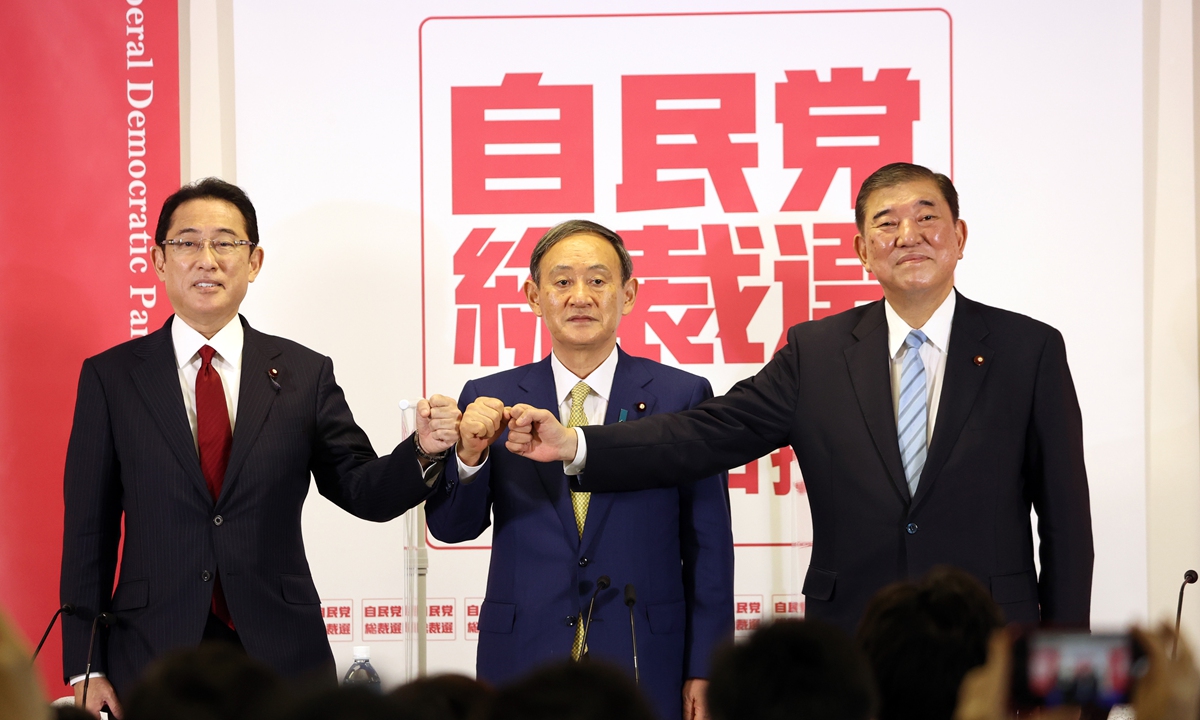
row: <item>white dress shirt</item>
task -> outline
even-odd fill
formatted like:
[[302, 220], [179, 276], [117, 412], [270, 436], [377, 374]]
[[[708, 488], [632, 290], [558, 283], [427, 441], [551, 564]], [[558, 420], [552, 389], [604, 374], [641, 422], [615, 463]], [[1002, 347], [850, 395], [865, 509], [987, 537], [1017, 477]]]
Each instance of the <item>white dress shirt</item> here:
[[[588, 420], [588, 424], [597, 425], [603, 424], [605, 420], [618, 358], [618, 350], [615, 345], [609, 356], [585, 378], [580, 378], [562, 364], [555, 354], [551, 353], [551, 366], [561, 422], [565, 425], [569, 421], [571, 406], [571, 392], [578, 382], [585, 380], [591, 391], [584, 401], [584, 412]], [[465, 484], [476, 474], [486, 460], [486, 454], [477, 466], [467, 466], [458, 458], [459, 481]], [[582, 464], [564, 463], [564, 469], [568, 475], [578, 475], [582, 468]]]
[[221, 378], [231, 425], [231, 433], [235, 425], [237, 404], [240, 387], [240, 371], [244, 341], [244, 330], [237, 315], [209, 340], [176, 316], [171, 329], [172, 339], [183, 397], [194, 441], [198, 442], [198, 428], [196, 410], [196, 379], [203, 362], [198, 352], [205, 344], [214, 348], [213, 367]]
[[925, 333], [928, 341], [920, 347], [919, 354], [925, 367], [927, 400], [927, 447], [932, 437], [938, 411], [945, 370], [947, 352], [956, 300], [956, 292], [952, 289], [949, 295], [921, 328], [912, 328], [896, 312], [885, 299], [885, 312], [888, 328], [888, 344], [890, 363], [892, 396], [894, 413], [898, 419], [902, 368], [905, 357], [910, 348], [904, 342], [911, 330], [918, 329]]

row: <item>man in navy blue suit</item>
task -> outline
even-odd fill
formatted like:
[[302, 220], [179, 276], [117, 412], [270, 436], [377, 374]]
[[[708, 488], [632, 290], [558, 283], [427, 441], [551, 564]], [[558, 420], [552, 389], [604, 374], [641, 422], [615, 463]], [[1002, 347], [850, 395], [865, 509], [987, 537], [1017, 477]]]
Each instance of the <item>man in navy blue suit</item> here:
[[[632, 262], [619, 235], [594, 223], [574, 219], [549, 230], [534, 249], [525, 290], [530, 307], [546, 324], [553, 341], [553, 354], [539, 362], [466, 383], [459, 402], [467, 405], [459, 427], [458, 463], [448, 463], [444, 489], [426, 502], [427, 521], [433, 536], [445, 542], [467, 542], [493, 524], [493, 544], [486, 596], [479, 617], [478, 677], [502, 684], [548, 661], [586, 655], [634, 670], [634, 649], [624, 588], [635, 588], [634, 620], [640, 682], [663, 718], [705, 718], [704, 697], [710, 652], [733, 631], [733, 550], [726, 473], [710, 476], [692, 485], [595, 496], [570, 491], [571, 466], [535, 462], [510, 453], [502, 443], [510, 407], [518, 403], [558, 408], [563, 422], [573, 426], [612, 423], [687, 409], [713, 395], [707, 380], [621, 351], [615, 342], [619, 322], [634, 306], [639, 283], [632, 276]], [[595, 593], [601, 577], [609, 578], [612, 585]]]

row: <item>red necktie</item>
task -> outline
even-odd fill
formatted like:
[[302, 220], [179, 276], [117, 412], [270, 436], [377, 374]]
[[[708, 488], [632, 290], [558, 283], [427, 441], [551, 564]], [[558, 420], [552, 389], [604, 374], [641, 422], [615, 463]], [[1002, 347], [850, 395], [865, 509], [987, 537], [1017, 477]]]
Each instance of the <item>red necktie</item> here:
[[[196, 380], [195, 390], [196, 396], [197, 433], [200, 465], [207, 485], [214, 502], [219, 498], [229, 460], [232, 443], [231, 425], [221, 378], [211, 364], [215, 349], [205, 344], [199, 351], [202, 361]], [[234, 625], [225, 600], [218, 571], [215, 581], [212, 605], [212, 612], [233, 630]]]

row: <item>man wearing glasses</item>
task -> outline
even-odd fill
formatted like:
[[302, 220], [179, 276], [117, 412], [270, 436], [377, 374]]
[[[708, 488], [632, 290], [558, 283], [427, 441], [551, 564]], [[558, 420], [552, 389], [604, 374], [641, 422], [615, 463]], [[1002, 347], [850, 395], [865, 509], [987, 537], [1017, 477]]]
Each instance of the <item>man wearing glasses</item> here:
[[[65, 467], [65, 512], [61, 600], [78, 608], [63, 624], [65, 677], [74, 683], [80, 705], [93, 620], [102, 611], [116, 615], [115, 623], [97, 635], [86, 706], [95, 714], [105, 703], [120, 716], [119, 696], [136, 680], [147, 663], [164, 652], [210, 639], [231, 642], [286, 676], [332, 675], [333, 661], [303, 545], [300, 517], [311, 474], [323, 496], [360, 518], [376, 521], [392, 520], [424, 499], [440, 472], [442, 455], [456, 443], [459, 412], [452, 398], [437, 396], [419, 402], [416, 434], [398, 445], [389, 457], [377, 458], [365, 433], [357, 426], [327, 357], [284, 339], [256, 332], [237, 311], [264, 262], [254, 207], [242, 189], [211, 177], [180, 189], [165, 201], [156, 229], [152, 260], [176, 313], [161, 329], [84, 361]], [[113, 584], [122, 539], [119, 580]]]

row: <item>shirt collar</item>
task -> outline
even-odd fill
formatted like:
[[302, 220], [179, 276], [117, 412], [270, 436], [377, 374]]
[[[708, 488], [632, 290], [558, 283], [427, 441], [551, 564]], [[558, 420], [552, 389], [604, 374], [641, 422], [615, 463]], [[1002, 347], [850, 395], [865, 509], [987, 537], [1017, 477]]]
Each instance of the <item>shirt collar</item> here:
[[607, 401], [610, 395], [618, 358], [618, 351], [615, 345], [609, 356], [594, 370], [585, 378], [580, 378], [564, 366], [552, 351], [551, 356], [551, 366], [555, 383], [556, 397], [560, 405], [566, 401], [575, 385], [581, 380], [585, 380], [593, 393]]
[[176, 316], [172, 322], [171, 331], [177, 365], [180, 369], [189, 364], [195, 359], [200, 348], [206, 345], [213, 347], [219, 357], [232, 368], [239, 368], [244, 342], [244, 331], [239, 317], [237, 315], [211, 338], [207, 339], [200, 333]]
[[[943, 353], [947, 352], [949, 338], [956, 302], [957, 292], [952, 289], [950, 293], [921, 329], [932, 344]], [[905, 339], [913, 328], [898, 315], [889, 302], [884, 300], [885, 314], [888, 326], [888, 336], [889, 358], [896, 359], [905, 343]]]

